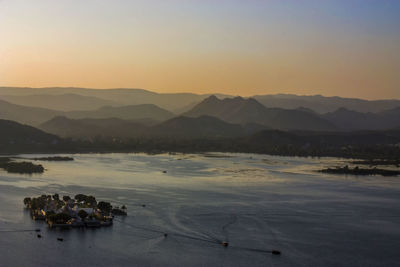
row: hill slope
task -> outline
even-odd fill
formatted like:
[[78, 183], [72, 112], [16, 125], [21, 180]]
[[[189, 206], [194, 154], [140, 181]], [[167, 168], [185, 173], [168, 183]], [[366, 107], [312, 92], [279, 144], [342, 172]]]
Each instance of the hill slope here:
[[102, 137], [108, 138], [112, 137], [126, 139], [137, 137], [156, 137], [191, 138], [199, 138], [201, 137], [208, 138], [237, 137], [267, 129], [265, 126], [251, 124], [243, 126], [236, 124], [231, 124], [214, 117], [206, 116], [201, 116], [197, 118], [183, 117], [176, 117], [155, 125], [147, 125], [139, 121], [128, 121], [115, 118], [99, 119], [72, 119], [60, 116], [47, 121], [38, 127], [47, 132], [63, 137], [68, 137], [82, 139]]
[[[140, 89], [91, 89], [85, 88], [63, 87], [39, 88], [6, 87], [0, 87], [0, 95], [12, 95], [16, 96], [39, 95], [54, 95], [73, 94], [90, 97], [94, 97], [110, 101], [121, 106], [145, 104], [153, 104], [171, 111], [182, 108], [191, 103], [201, 101], [210, 95], [201, 95], [190, 93], [158, 93]], [[221, 95], [221, 97], [226, 97], [226, 95]]]
[[38, 125], [56, 116], [64, 114], [60, 111], [56, 111], [48, 109], [32, 107], [28, 107], [12, 104], [6, 101], [0, 100], [0, 119], [12, 120], [20, 123], [32, 125]]
[[48, 144], [60, 139], [58, 137], [51, 134], [46, 133], [40, 130], [33, 127], [27, 125], [23, 125], [13, 121], [7, 120], [0, 120], [0, 145], [18, 145], [25, 144], [29, 145], [34, 144]]
[[[72, 94], [96, 98], [113, 102], [105, 105], [110, 105], [114, 106], [146, 104], [153, 104], [171, 111], [176, 111], [177, 114], [187, 111], [187, 107], [192, 103], [198, 103], [209, 96], [208, 94], [201, 95], [190, 93], [158, 93], [140, 89], [94, 89], [66, 87], [36, 88], [8, 87], [0, 87], [0, 95], [18, 96], [41, 95], [57, 95]], [[277, 94], [275, 95], [257, 95], [252, 97], [268, 108], [274, 108], [295, 109], [300, 107], [304, 107], [322, 113], [332, 112], [342, 107], [359, 112], [371, 112], [375, 113], [400, 106], [400, 100], [367, 100], [354, 98], [332, 97], [326, 97], [319, 95], [302, 96], [290, 94]], [[233, 97], [228, 95], [221, 95], [215, 94], [220, 98]], [[79, 108], [83, 110], [91, 108]], [[52, 106], [45, 106], [49, 108]]]
[[89, 110], [65, 112], [35, 107], [28, 107], [14, 104], [1, 100], [0, 101], [0, 119], [12, 120], [21, 123], [37, 126], [57, 116], [64, 116], [75, 119], [90, 118], [117, 118], [127, 120], [144, 120], [163, 121], [172, 118], [175, 114], [151, 104], [147, 104], [132, 106], [112, 107], [108, 106], [93, 110]]
[[323, 115], [324, 118], [330, 121], [342, 129], [349, 130], [385, 130], [394, 128], [400, 125], [400, 108], [397, 108], [377, 113], [363, 113], [346, 109], [345, 108], [341, 108], [333, 112], [327, 113]]
[[153, 104], [142, 104], [140, 105], [136, 105], [116, 107], [112, 107], [108, 106], [100, 108], [95, 110], [83, 111], [76, 111], [66, 112], [65, 116], [76, 119], [83, 118], [117, 118], [125, 120], [150, 119], [159, 121], [163, 121], [172, 118], [174, 114]]
[[332, 112], [340, 108], [344, 108], [360, 112], [371, 112], [375, 113], [400, 106], [400, 100], [368, 100], [352, 98], [332, 97], [327, 97], [319, 95], [309, 96], [301, 96], [289, 94], [279, 94], [275, 95], [257, 95], [252, 97], [267, 107], [276, 107], [288, 109], [295, 109], [300, 107], [304, 107], [322, 113]]
[[195, 137], [205, 137], [209, 138], [228, 137], [240, 136], [245, 134], [245, 129], [241, 126], [237, 124], [233, 124], [225, 122], [217, 118], [209, 116], [202, 116], [195, 118], [181, 116], [169, 120], [152, 127], [145, 132], [150, 136], [161, 136], [184, 137], [190, 138]]
[[228, 122], [241, 124], [252, 123], [262, 124], [271, 128], [277, 129], [294, 130], [294, 129], [303, 130], [329, 131], [336, 130], [336, 127], [330, 122], [311, 112], [302, 110], [290, 110], [275, 108], [267, 108], [254, 99], [244, 99], [240, 97], [232, 98], [228, 98], [221, 100], [214, 96], [210, 96], [184, 114], [185, 116], [196, 117], [203, 115], [213, 116], [219, 118]]
[[66, 138], [65, 137], [82, 139], [102, 137], [108, 137], [129, 138], [137, 135], [147, 127], [142, 124], [115, 118], [99, 119], [71, 119], [61, 116], [52, 119], [40, 125], [39, 128], [47, 132]]
[[117, 106], [121, 105], [117, 102], [112, 101], [90, 96], [85, 96], [74, 94], [69, 94], [53, 95], [44, 94], [40, 95], [28, 95], [24, 96], [6, 95], [1, 95], [0, 99], [14, 104], [26, 106], [31, 107], [38, 107], [61, 111], [86, 110], [92, 110], [97, 109], [104, 106]]

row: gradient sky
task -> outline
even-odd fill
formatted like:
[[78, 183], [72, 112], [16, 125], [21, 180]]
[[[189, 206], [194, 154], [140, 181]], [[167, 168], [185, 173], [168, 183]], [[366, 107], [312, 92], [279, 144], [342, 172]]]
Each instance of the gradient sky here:
[[162, 92], [225, 93], [244, 96], [258, 94], [286, 93], [335, 95], [366, 98], [400, 98], [400, 1], [392, 0], [226, 0], [0, 0], [0, 86], [28, 86], [32, 87], [65, 86], [100, 88], [141, 88]]

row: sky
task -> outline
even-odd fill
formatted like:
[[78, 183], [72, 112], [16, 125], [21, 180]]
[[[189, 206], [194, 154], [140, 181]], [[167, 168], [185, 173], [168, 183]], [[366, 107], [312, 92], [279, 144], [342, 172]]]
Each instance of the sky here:
[[400, 98], [400, 1], [392, 0], [176, 0], [0, 0], [0, 86], [17, 86], [38, 87], [67, 86], [97, 88], [141, 88], [164, 93], [176, 92], [219, 93], [247, 96], [259, 94], [292, 93], [303, 95], [321, 94], [328, 96], [360, 97], [369, 99]]

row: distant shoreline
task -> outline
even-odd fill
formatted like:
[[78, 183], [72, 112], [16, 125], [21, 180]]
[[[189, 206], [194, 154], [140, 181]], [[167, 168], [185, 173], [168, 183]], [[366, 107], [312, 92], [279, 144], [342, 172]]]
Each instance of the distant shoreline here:
[[[87, 150], [63, 150], [65, 149], [51, 151], [47, 150], [16, 151], [12, 152], [0, 151], [0, 157], [18, 157], [22, 154], [29, 155], [52, 155], [51, 157], [62, 154], [74, 155], [77, 154], [104, 154], [117, 153], [122, 154], [137, 153], [141, 153], [149, 155], [169, 154], [173, 153], [188, 154], [222, 153], [230, 153], [251, 154], [275, 156], [286, 157], [316, 158], [328, 158], [349, 159], [359, 161], [363, 161], [367, 162], [358, 164], [366, 164], [369, 162], [375, 162], [394, 161], [400, 157], [400, 152], [398, 148], [396, 148], [394, 154], [389, 156], [384, 154], [379, 155], [379, 151], [374, 151], [374, 153], [354, 153], [356, 154], [348, 153], [335, 153], [335, 151], [320, 152], [319, 154], [307, 154], [304, 150], [300, 153], [269, 153], [260, 151], [222, 150], [210, 150], [186, 151], [175, 149], [166, 150], [154, 149], [150, 150], [138, 149], [109, 149]], [[385, 149], [383, 146], [379, 149]]]

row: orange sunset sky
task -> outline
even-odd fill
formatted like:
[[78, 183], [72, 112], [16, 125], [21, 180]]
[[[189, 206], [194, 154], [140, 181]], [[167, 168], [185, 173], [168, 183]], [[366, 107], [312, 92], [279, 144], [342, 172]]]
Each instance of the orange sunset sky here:
[[400, 98], [400, 1], [345, 0], [329, 1], [306, 0], [300, 1], [256, 0], [252, 1], [202, 0], [149, 0], [145, 1], [109, 0], [1, 0], [0, 8], [0, 86], [26, 86], [33, 87], [70, 86], [96, 88], [142, 88], [159, 92], [223, 93], [246, 96], [257, 94], [289, 93], [334, 95], [372, 99], [383, 98]]

